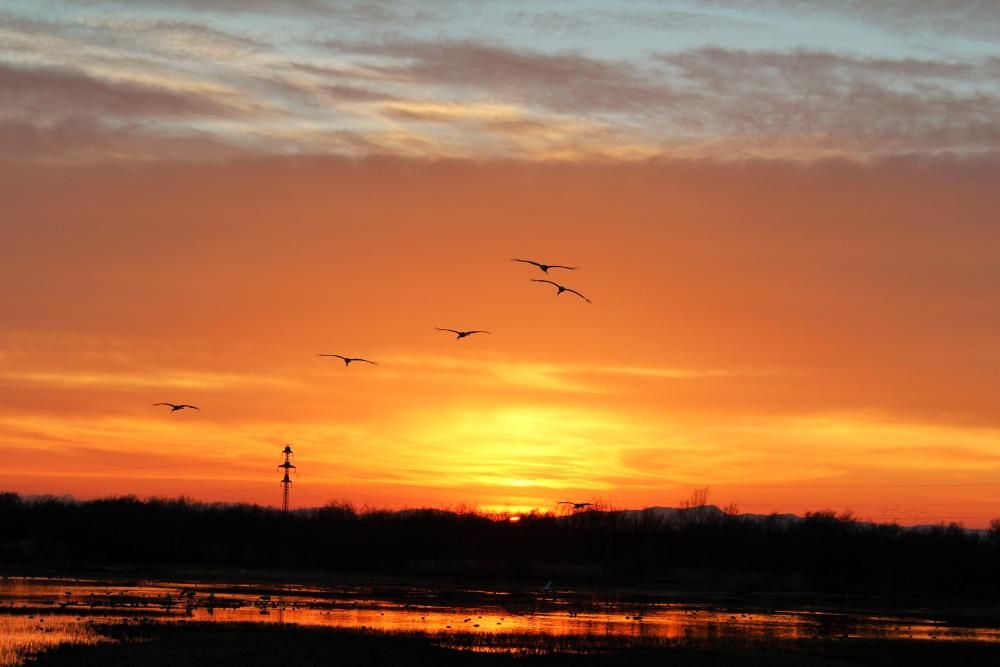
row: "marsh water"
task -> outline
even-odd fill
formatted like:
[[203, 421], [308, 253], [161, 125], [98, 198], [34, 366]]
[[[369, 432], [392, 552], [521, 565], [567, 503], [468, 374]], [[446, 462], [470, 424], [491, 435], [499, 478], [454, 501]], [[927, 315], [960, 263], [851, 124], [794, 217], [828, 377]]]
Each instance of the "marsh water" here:
[[1000, 642], [1000, 629], [994, 622], [950, 623], [927, 612], [869, 612], [826, 605], [757, 605], [686, 601], [670, 595], [652, 596], [592, 589], [564, 589], [468, 588], [454, 585], [420, 586], [382, 583], [367, 585], [318, 585], [57, 578], [0, 577], [0, 665], [20, 664], [25, 655], [59, 642], [97, 642], [93, 624], [149, 620], [274, 623], [428, 633], [447, 643], [450, 636], [504, 633], [512, 636], [673, 638], [698, 640], [846, 638]]

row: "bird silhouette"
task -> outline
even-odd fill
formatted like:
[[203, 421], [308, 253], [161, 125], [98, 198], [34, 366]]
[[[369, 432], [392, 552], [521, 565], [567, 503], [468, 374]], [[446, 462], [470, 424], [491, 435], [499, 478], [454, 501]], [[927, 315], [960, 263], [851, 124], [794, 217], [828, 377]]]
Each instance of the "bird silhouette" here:
[[162, 403], [152, 404], [155, 406], [168, 406], [171, 408], [171, 412], [181, 410], [187, 408], [199, 410], [201, 409], [196, 406], [187, 404], [176, 404], [161, 402]]
[[317, 356], [326, 357], [335, 357], [340, 359], [344, 361], [345, 366], [349, 366], [351, 362], [357, 361], [367, 363], [374, 365], [378, 365], [377, 363], [363, 358], [357, 358], [347, 357], [342, 355], [336, 354], [325, 354], [321, 353]]
[[532, 279], [533, 282], [548, 283], [558, 288], [557, 296], [565, 291], [576, 295], [584, 300], [588, 303], [592, 303], [590, 299], [583, 295], [582, 293], [549, 280], [539, 279]]
[[492, 334], [488, 331], [479, 330], [461, 331], [452, 329], [435, 327], [438, 331], [450, 332], [456, 334], [456, 340], [462, 339], [474, 334], [484, 333], [485, 334]]
[[537, 267], [545, 273], [548, 274], [549, 269], [558, 268], [569, 270], [575, 270], [579, 267], [562, 265], [552, 265], [540, 263], [532, 260], [514, 258], [510, 261], [525, 263], [533, 265]]
[[594, 505], [594, 503], [587, 502], [583, 503], [578, 503], [570, 501], [560, 501], [556, 504], [567, 504], [571, 505], [573, 510], [589, 507]]

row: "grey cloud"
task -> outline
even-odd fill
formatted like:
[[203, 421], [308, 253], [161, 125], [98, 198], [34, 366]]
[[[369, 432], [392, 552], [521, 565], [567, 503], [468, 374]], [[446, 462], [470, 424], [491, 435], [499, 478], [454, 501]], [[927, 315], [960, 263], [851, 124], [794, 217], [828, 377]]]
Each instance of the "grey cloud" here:
[[116, 18], [82, 21], [47, 20], [0, 12], [0, 32], [22, 38], [22, 48], [40, 49], [37, 41], [24, 43], [23, 38], [28, 36], [59, 41], [68, 48], [125, 49], [146, 56], [155, 51], [168, 52], [183, 51], [187, 56], [209, 48], [235, 55], [271, 49], [270, 45], [247, 36], [224, 31], [207, 24], [180, 20], [132, 18]]
[[[421, 2], [417, 0], [387, 0], [379, 2], [359, 0], [103, 0], [103, 4], [114, 6], [157, 8], [228, 14], [244, 14], [249, 12], [267, 14], [287, 15], [303, 14], [322, 15], [342, 21], [379, 24], [390, 24], [394, 22], [427, 19], [433, 15], [433, 5], [447, 5], [448, 3]], [[96, 3], [92, 0], [70, 0], [68, 2], [90, 6]]]
[[181, 93], [157, 87], [129, 82], [103, 80], [75, 69], [49, 67], [21, 68], [0, 63], [0, 95], [3, 99], [3, 110], [8, 114], [14, 111], [30, 114], [49, 115], [71, 110], [127, 117], [166, 117], [175, 118], [222, 115], [233, 113], [231, 108], [208, 96]]
[[637, 28], [661, 30], [677, 29], [690, 30], [699, 30], [722, 26], [737, 27], [743, 29], [768, 29], [765, 23], [745, 18], [693, 11], [677, 11], [648, 7], [621, 7], [613, 9], [597, 9], [587, 12], [571, 7], [564, 10], [517, 11], [510, 14], [510, 19], [513, 24], [548, 32], [555, 32], [567, 34], [586, 34], [604, 38], [612, 31], [622, 32]]
[[232, 55], [242, 55], [247, 53], [274, 50], [271, 45], [254, 38], [217, 29], [209, 25], [175, 20], [158, 20], [154, 21], [124, 20], [99, 24], [93, 28], [109, 35], [114, 34], [120, 35], [120, 41], [131, 46], [149, 48], [152, 39], [152, 45], [161, 49], [184, 50], [189, 54], [208, 47]]
[[101, 122], [89, 116], [68, 116], [53, 122], [42, 123], [21, 119], [0, 119], [0, 156], [5, 160], [66, 164], [78, 164], [114, 160], [130, 161], [209, 160], [231, 158], [244, 153], [243, 149], [207, 134], [190, 131], [159, 131], [136, 124], [114, 125]]
[[819, 15], [837, 15], [882, 26], [889, 31], [905, 34], [920, 32], [956, 35], [984, 39], [992, 39], [1000, 36], [1000, 4], [992, 0], [744, 0], [701, 0], [706, 4], [728, 9], [789, 11], [812, 16]]
[[602, 60], [575, 53], [543, 54], [465, 41], [436, 43], [411, 41], [384, 41], [380, 43], [327, 42], [328, 46], [342, 52], [394, 59], [403, 62], [368, 66], [384, 75], [405, 81], [478, 90], [483, 94], [512, 101], [532, 102], [560, 112], [642, 111], [653, 105], [670, 105], [679, 96], [661, 81], [655, 81], [642, 69], [629, 63]]
[[999, 90], [989, 72], [995, 65], [992, 60], [954, 63], [911, 59], [871, 59], [824, 52], [804, 51], [788, 52], [731, 50], [713, 48], [659, 55], [679, 84], [702, 99], [698, 105], [709, 127], [719, 132], [765, 137], [797, 134], [868, 143], [868, 149], [939, 149], [1000, 146], [1000, 108], [997, 103]]
[[[568, 114], [619, 114], [617, 126], [630, 117], [645, 142], [691, 142], [707, 136], [745, 142], [750, 149], [763, 142], [786, 142], [789, 151], [817, 148], [865, 153], [919, 150], [995, 149], [999, 147], [1000, 117], [996, 79], [997, 59], [952, 62], [923, 59], [866, 58], [820, 51], [751, 51], [711, 48], [652, 55], [651, 66], [597, 59], [576, 53], [547, 54], [465, 42], [385, 41], [365, 44], [333, 42], [328, 45], [342, 53], [366, 57], [365, 66], [401, 83], [462, 90], [463, 98], [536, 107]], [[393, 111], [396, 118], [422, 119], [421, 111]]]
[[752, 51], [711, 47], [670, 54], [659, 54], [657, 59], [675, 66], [687, 77], [706, 83], [713, 83], [713, 79], [721, 79], [720, 83], [731, 84], [748, 75], [756, 79], [768, 74], [776, 75], [784, 82], [793, 82], [798, 86], [829, 86], [836, 78], [881, 77], [901, 82], [908, 78], [933, 79], [991, 79], [991, 69], [996, 67], [994, 60], [957, 62], [909, 58], [897, 59], [861, 57], [824, 51], [798, 50], [785, 52], [773, 51]]
[[331, 98], [336, 101], [347, 102], [361, 102], [390, 101], [398, 98], [395, 96], [378, 90], [352, 86], [335, 84], [323, 86], [322, 91]]

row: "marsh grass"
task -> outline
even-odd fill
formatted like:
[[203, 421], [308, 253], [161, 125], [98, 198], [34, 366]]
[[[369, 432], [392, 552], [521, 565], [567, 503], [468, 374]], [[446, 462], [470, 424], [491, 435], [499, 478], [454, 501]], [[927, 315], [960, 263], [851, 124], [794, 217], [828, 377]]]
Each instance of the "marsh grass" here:
[[11, 667], [23, 664], [29, 657], [43, 652], [57, 646], [66, 644], [91, 645], [102, 640], [89, 624], [83, 624], [71, 618], [60, 618], [56, 616], [37, 617], [33, 615], [0, 615], [0, 667]]

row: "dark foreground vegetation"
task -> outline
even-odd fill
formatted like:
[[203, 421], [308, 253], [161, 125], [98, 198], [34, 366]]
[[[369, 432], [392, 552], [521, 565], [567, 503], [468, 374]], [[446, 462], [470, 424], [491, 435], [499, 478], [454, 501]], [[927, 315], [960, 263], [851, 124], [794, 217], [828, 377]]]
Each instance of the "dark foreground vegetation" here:
[[288, 667], [323, 665], [342, 667], [385, 665], [418, 665], [437, 666], [468, 665], [488, 667], [511, 665], [635, 666], [658, 665], [797, 665], [814, 666], [962, 665], [970, 667], [1000, 664], [1000, 645], [983, 643], [832, 639], [788, 640], [765, 639], [722, 641], [670, 640], [640, 637], [567, 639], [548, 636], [450, 636], [444, 639], [427, 635], [340, 630], [277, 625], [198, 623], [126, 623], [96, 627], [98, 634], [112, 641], [95, 645], [61, 645], [29, 661], [29, 665], [47, 666], [102, 667], [118, 665], [168, 666], [235, 665], [246, 667], [281, 665]]
[[780, 518], [749, 519], [696, 507], [671, 517], [648, 513], [588, 511], [569, 516], [527, 515], [516, 523], [481, 514], [422, 510], [358, 512], [348, 505], [334, 505], [288, 513], [252, 505], [208, 505], [182, 500], [117, 498], [86, 502], [21, 498], [14, 494], [0, 494], [0, 569], [10, 572], [42, 567], [70, 569], [92, 565], [232, 567], [382, 574], [398, 576], [451, 576], [566, 583], [656, 584], [679, 589], [718, 588], [740, 593], [759, 591], [807, 591], [846, 594], [923, 595], [994, 602], [1000, 599], [1000, 527], [974, 533], [955, 525], [911, 530], [892, 525], [863, 523], [827, 512], [813, 513], [798, 522]]

